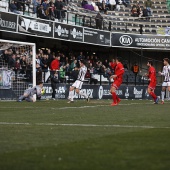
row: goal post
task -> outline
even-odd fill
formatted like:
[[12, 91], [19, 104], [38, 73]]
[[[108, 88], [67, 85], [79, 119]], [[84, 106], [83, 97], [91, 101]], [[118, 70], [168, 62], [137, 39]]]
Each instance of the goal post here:
[[[25, 42], [17, 41], [8, 40], [0, 39], [0, 51], [2, 56], [4, 54], [2, 53], [6, 50], [12, 49], [18, 52], [18, 56], [23, 56], [24, 52], [30, 51], [29, 52], [29, 56], [31, 56], [31, 58], [29, 58], [32, 63], [32, 82], [30, 82], [34, 87], [36, 84], [36, 44], [34, 43]], [[10, 63], [6, 63], [6, 64], [8, 68], [6, 69], [9, 69], [8, 64]], [[2, 70], [2, 63], [0, 67]], [[19, 55], [20, 54], [22, 53], [22, 55]], [[37, 97], [35, 96], [34, 96], [35, 98]], [[16, 75], [15, 77], [17, 78]], [[18, 85], [19, 87], [19, 84]]]

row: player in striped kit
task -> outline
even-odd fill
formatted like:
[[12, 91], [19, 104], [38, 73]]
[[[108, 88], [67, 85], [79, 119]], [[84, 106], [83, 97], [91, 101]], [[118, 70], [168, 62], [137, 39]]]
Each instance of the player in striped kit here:
[[69, 94], [68, 99], [69, 100], [68, 103], [70, 103], [74, 102], [74, 91], [75, 89], [76, 93], [86, 98], [87, 102], [89, 102], [89, 100], [90, 100], [88, 95], [84, 93], [81, 89], [83, 84], [83, 80], [84, 81], [87, 70], [87, 67], [85, 66], [85, 62], [84, 60], [80, 60], [80, 68], [79, 73], [77, 79], [70, 88], [69, 90]]
[[164, 66], [162, 72], [159, 72], [160, 75], [164, 76], [164, 80], [162, 84], [161, 99], [161, 101], [162, 99], [161, 104], [164, 104], [164, 101], [165, 91], [167, 87], [170, 94], [170, 70], [169, 59], [168, 58], [164, 58], [163, 60]]

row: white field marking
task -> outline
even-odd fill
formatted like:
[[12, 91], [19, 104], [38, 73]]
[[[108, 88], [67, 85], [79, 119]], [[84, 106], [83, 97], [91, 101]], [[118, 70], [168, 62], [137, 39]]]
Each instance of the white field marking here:
[[[57, 109], [61, 110], [68, 109], [79, 109], [88, 108], [103, 107], [103, 106], [106, 107], [106, 106], [109, 107], [113, 107], [108, 104], [104, 104], [106, 105], [99, 105], [87, 106], [83, 106], [75, 107], [77, 106], [70, 107], [72, 106], [68, 107], [54, 108], [51, 109]], [[120, 104], [117, 106], [114, 107], [119, 107], [119, 105], [122, 106], [139, 105], [143, 105], [143, 104], [147, 105], [151, 105], [151, 103], [131, 103], [127, 104]]]
[[[53, 110], [55, 109], [56, 110], [74, 109], [79, 109], [90, 108], [101, 107], [105, 106], [103, 107], [113, 107], [109, 105], [111, 104], [109, 103], [110, 104], [106, 103], [105, 105], [100, 105], [86, 106], [79, 106], [75, 107], [77, 106], [63, 107], [61, 107], [57, 108], [59, 107], [53, 108], [55, 107], [49, 108]], [[29, 106], [31, 107], [0, 107], [0, 109], [45, 109], [42, 107], [33, 107]], [[130, 104], [126, 103], [128, 104], [120, 104], [117, 106], [114, 107], [124, 106], [137, 105], [153, 105], [150, 103], [128, 103]]]
[[40, 109], [42, 107], [33, 107], [29, 106], [31, 107], [0, 107], [0, 109]]
[[106, 127], [121, 128], [136, 128], [151, 129], [170, 129], [170, 127], [163, 127], [147, 126], [141, 126], [133, 125], [135, 126], [131, 125], [105, 125], [89, 124], [64, 124], [48, 123], [27, 123], [11, 122], [0, 122], [0, 125], [30, 125], [45, 126], [65, 126], [80, 127]]

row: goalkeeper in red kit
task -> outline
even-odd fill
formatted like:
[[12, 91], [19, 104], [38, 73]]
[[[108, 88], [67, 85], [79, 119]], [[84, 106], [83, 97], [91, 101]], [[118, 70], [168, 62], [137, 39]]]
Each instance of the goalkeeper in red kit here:
[[116, 91], [120, 86], [121, 85], [123, 80], [124, 68], [122, 63], [121, 63], [119, 58], [116, 58], [115, 62], [116, 62], [115, 70], [114, 75], [113, 74], [110, 78], [112, 79], [113, 77], [114, 81], [111, 86], [110, 92], [112, 95], [113, 103], [110, 105], [113, 106], [119, 105], [117, 104], [121, 101], [119, 97], [117, 96]]
[[153, 61], [151, 60], [150, 59], [147, 63], [148, 68], [149, 66], [148, 72], [149, 73], [145, 75], [148, 76], [149, 83], [148, 88], [148, 93], [151, 97], [152, 95], [153, 101], [154, 99], [154, 104], [158, 104], [159, 99], [154, 92], [154, 91], [156, 87], [156, 71], [154, 67], [153, 66]]

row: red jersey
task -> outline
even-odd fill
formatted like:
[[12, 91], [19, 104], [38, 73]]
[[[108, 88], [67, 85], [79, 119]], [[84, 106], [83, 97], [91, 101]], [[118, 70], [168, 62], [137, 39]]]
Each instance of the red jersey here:
[[58, 59], [57, 61], [56, 59], [52, 61], [51, 66], [51, 70], [60, 70], [60, 66], [59, 68], [60, 63]]
[[118, 62], [115, 68], [115, 73], [114, 74], [118, 76], [114, 79], [121, 79], [122, 80], [123, 79], [124, 69], [123, 65], [120, 61], [119, 64]]
[[152, 66], [150, 67], [149, 68], [148, 72], [149, 72], [148, 76], [151, 82], [156, 82], [156, 71], [154, 67]]
[[110, 62], [110, 66], [114, 71], [116, 64], [115, 62]]

